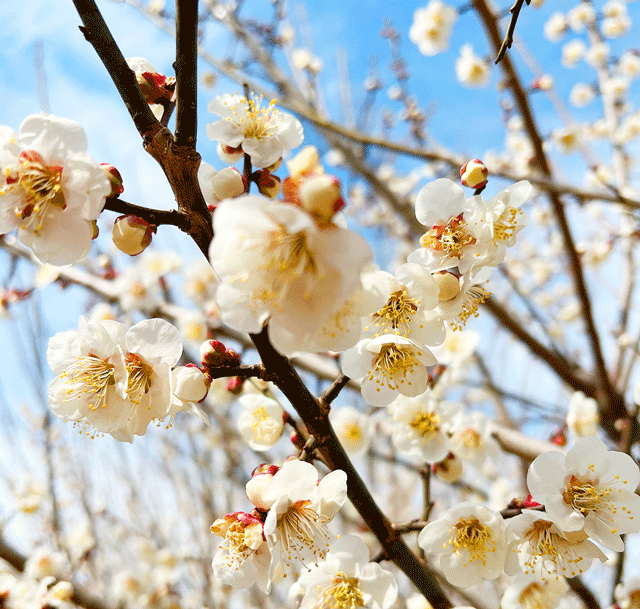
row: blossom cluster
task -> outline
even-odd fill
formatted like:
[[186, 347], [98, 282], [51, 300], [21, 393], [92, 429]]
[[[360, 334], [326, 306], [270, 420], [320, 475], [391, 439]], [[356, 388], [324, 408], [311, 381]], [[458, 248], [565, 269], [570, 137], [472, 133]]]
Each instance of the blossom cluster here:
[[522, 573], [529, 578], [527, 585], [579, 575], [588, 569], [595, 559], [605, 561], [606, 557], [597, 544], [609, 550], [620, 551], [624, 549], [623, 534], [640, 531], [640, 497], [634, 493], [640, 481], [640, 470], [632, 458], [624, 453], [608, 450], [602, 441], [594, 437], [580, 438], [566, 454], [555, 451], [543, 453], [532, 462], [526, 479], [531, 496], [520, 505], [519, 513], [506, 521], [496, 510], [464, 502], [450, 509], [440, 518], [430, 523], [421, 531], [418, 541], [423, 549], [434, 556], [436, 563], [450, 583], [463, 587], [473, 585], [483, 579], [494, 579], [504, 572], [510, 575]]

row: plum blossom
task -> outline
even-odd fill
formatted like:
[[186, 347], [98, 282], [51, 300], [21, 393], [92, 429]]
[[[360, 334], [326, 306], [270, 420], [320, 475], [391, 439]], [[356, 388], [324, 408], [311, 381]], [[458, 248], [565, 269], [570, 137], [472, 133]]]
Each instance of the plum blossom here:
[[452, 29], [458, 17], [458, 11], [453, 7], [449, 6], [438, 0], [430, 0], [426, 7], [417, 9], [414, 13], [412, 25], [409, 30], [409, 39], [418, 46], [420, 53], [427, 56], [433, 56], [448, 49]]
[[328, 474], [318, 484], [318, 473], [314, 466], [306, 462], [294, 460], [285, 463], [261, 492], [262, 503], [269, 508], [264, 525], [264, 533], [272, 553], [272, 570], [280, 559], [287, 568], [294, 563], [305, 565], [316, 563], [325, 558], [331, 537], [326, 525], [336, 514], [347, 498], [346, 474], [339, 469]]
[[358, 454], [366, 451], [369, 446], [371, 437], [371, 421], [370, 417], [352, 407], [347, 406], [340, 408], [332, 408], [330, 412], [330, 420], [338, 438], [345, 450], [349, 454]]
[[300, 609], [323, 609], [329, 607], [342, 607], [346, 608], [365, 607], [372, 609], [390, 609], [397, 596], [397, 584], [393, 575], [378, 564], [369, 561], [369, 550], [360, 537], [348, 534], [333, 542], [323, 562], [303, 573], [290, 591], [289, 596], [304, 595], [300, 603]]
[[479, 467], [484, 463], [487, 457], [492, 458], [497, 456], [499, 452], [499, 446], [497, 442], [492, 436], [492, 423], [484, 413], [476, 411], [468, 414], [460, 414], [455, 420], [451, 428], [450, 449], [459, 457]]
[[47, 360], [56, 377], [49, 385], [49, 401], [54, 414], [67, 420], [84, 423], [90, 428], [98, 432], [108, 433], [118, 440], [132, 442], [134, 435], [143, 435], [152, 419], [163, 420], [170, 412], [172, 398], [171, 383], [171, 369], [182, 355], [182, 343], [178, 330], [163, 319], [144, 320], [128, 330], [118, 322], [108, 320], [103, 322], [90, 321], [81, 316], [78, 331], [59, 332], [49, 340]]
[[284, 412], [281, 406], [275, 400], [260, 394], [249, 394], [242, 395], [239, 400], [244, 408], [238, 420], [238, 426], [242, 437], [253, 450], [265, 450], [275, 445], [281, 436], [284, 426], [283, 416]]
[[362, 378], [361, 393], [366, 402], [375, 406], [386, 406], [400, 394], [410, 396], [420, 395], [427, 389], [428, 372], [426, 367], [436, 364], [436, 360], [429, 350], [416, 344], [409, 339], [391, 334], [387, 334], [371, 339], [363, 339], [345, 352], [342, 361], [342, 369], [345, 374], [353, 378]]
[[587, 398], [583, 392], [574, 392], [569, 402], [566, 421], [569, 428], [577, 437], [592, 436], [596, 436], [600, 420], [597, 401], [592, 398]]
[[250, 99], [236, 94], [224, 94], [210, 101], [208, 110], [215, 115], [220, 116], [221, 120], [208, 124], [206, 129], [209, 139], [218, 141], [223, 145], [233, 148], [240, 148], [251, 157], [252, 164], [258, 168], [266, 168], [278, 161], [285, 151], [298, 147], [303, 142], [303, 131], [301, 123], [290, 114], [275, 109], [276, 100], [271, 101], [268, 106], [262, 108], [262, 96], [254, 96]]
[[270, 573], [271, 553], [263, 534], [263, 520], [253, 513], [235, 512], [216, 520], [211, 526], [211, 531], [224, 539], [215, 554], [212, 563], [214, 574], [218, 580], [225, 584], [242, 589], [250, 587], [256, 583], [262, 591], [269, 593], [271, 585]]
[[450, 402], [436, 400], [429, 389], [421, 395], [411, 398], [400, 395], [389, 405], [388, 409], [394, 420], [393, 429], [393, 442], [398, 451], [402, 454], [414, 456], [427, 463], [436, 463], [446, 458], [449, 452], [448, 431], [451, 427], [455, 416], [459, 411], [459, 406]]
[[566, 455], [553, 450], [538, 456], [530, 466], [527, 478], [527, 485], [535, 501], [545, 505], [546, 512], [563, 532], [582, 531], [606, 548], [620, 552], [625, 548], [620, 534], [640, 531], [640, 497], [635, 494], [640, 478], [640, 469], [629, 455], [615, 451], [607, 451], [605, 444], [595, 436], [579, 438]]
[[268, 319], [272, 340], [278, 349], [278, 328], [293, 329], [300, 338], [300, 346], [290, 340], [285, 353], [305, 347], [304, 338], [317, 330], [328, 312], [333, 310], [336, 302], [342, 302], [359, 284], [360, 272], [373, 256], [366, 241], [351, 231], [332, 225], [320, 229], [309, 214], [292, 205], [271, 202], [259, 196], [246, 195], [233, 200], [226, 200], [217, 207], [214, 214], [214, 237], [210, 249], [210, 261], [221, 282], [216, 293], [223, 321], [237, 330], [256, 333], [261, 331], [264, 322]]
[[423, 550], [435, 556], [436, 563], [443, 572], [448, 582], [459, 587], [467, 587], [477, 583], [483, 579], [496, 579], [503, 571], [507, 548], [507, 544], [504, 535], [504, 522], [500, 513], [483, 506], [477, 506], [467, 502], [463, 502], [450, 509], [439, 519], [428, 524], [419, 534], [418, 543]]
[[526, 574], [533, 573], [544, 580], [548, 577], [557, 578], [562, 576], [573, 577], [587, 570], [595, 558], [604, 562], [606, 557], [599, 548], [588, 539], [584, 531], [567, 532], [560, 529], [547, 513], [526, 509], [522, 513], [508, 520], [506, 527], [506, 534], [510, 545], [505, 567], [507, 574], [512, 575], [521, 570]]
[[22, 123], [18, 134], [8, 127], [0, 127], [0, 235], [17, 229], [20, 241], [30, 248], [41, 262], [59, 265], [73, 264], [84, 257], [97, 233], [96, 221], [103, 209], [107, 195], [112, 191], [104, 170], [87, 153], [87, 140], [83, 129], [75, 122], [48, 114], [29, 115]]
[[457, 58], [455, 66], [456, 76], [463, 86], [470, 88], [486, 86], [489, 82], [491, 74], [490, 67], [488, 62], [475, 54], [470, 44], [464, 44], [460, 50], [460, 56]]
[[534, 574], [519, 573], [512, 578], [509, 585], [504, 592], [500, 604], [501, 609], [554, 609], [558, 606], [558, 602], [569, 588], [568, 584], [564, 578], [542, 580]]

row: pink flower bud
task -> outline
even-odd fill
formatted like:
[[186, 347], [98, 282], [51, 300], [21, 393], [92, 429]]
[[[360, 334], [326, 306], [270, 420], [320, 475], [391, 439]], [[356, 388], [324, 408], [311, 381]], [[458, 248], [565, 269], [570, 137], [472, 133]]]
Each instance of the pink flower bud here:
[[280, 179], [265, 169], [263, 169], [252, 173], [252, 180], [257, 184], [259, 192], [265, 197], [273, 199], [279, 194], [281, 185]]
[[239, 196], [245, 193], [245, 181], [242, 175], [235, 167], [227, 167], [220, 171], [211, 178], [211, 184], [214, 194], [220, 201], [227, 198], [231, 198]]
[[241, 146], [235, 148], [218, 143], [217, 153], [221, 160], [227, 163], [232, 164], [238, 161], [243, 157], [244, 153]]
[[235, 376], [231, 377], [227, 383], [227, 391], [235, 395], [239, 395], [242, 391], [243, 383], [242, 377]]
[[536, 79], [531, 83], [531, 89], [534, 90], [548, 91], [552, 89], [554, 84], [553, 79], [550, 75], [544, 74]]
[[115, 167], [107, 163], [102, 163], [99, 165], [103, 168], [111, 186], [111, 193], [106, 197], [109, 199], [117, 196], [124, 191], [123, 185], [123, 181], [120, 173]]
[[299, 189], [298, 197], [300, 206], [314, 217], [319, 224], [326, 224], [330, 222], [335, 214], [344, 207], [344, 202], [340, 194], [340, 182], [333, 176], [322, 174], [312, 176], [302, 182]]
[[487, 184], [488, 170], [484, 164], [478, 159], [474, 159], [461, 167], [460, 171], [461, 185], [476, 189], [482, 188]]
[[125, 215], [116, 219], [112, 233], [112, 239], [117, 248], [121, 251], [131, 256], [135, 256], [141, 253], [148, 247], [157, 228], [139, 217], [131, 215]]
[[200, 352], [202, 365], [206, 368], [225, 367], [237, 366], [240, 362], [239, 356], [232, 350], [227, 350], [222, 342], [215, 340], [210, 340], [203, 343], [200, 348]]

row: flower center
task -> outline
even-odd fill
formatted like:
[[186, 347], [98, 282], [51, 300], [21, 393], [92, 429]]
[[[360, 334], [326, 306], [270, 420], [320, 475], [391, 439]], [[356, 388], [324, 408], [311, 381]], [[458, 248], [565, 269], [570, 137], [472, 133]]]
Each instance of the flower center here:
[[94, 397], [88, 407], [94, 411], [101, 407], [106, 408], [107, 391], [109, 387], [115, 384], [114, 373], [114, 366], [107, 361], [90, 354], [78, 358], [77, 362], [61, 373], [60, 377], [69, 379], [65, 381], [73, 386], [67, 390], [67, 396], [64, 401], [81, 398], [88, 394], [94, 394]]
[[[387, 334], [401, 335], [406, 338], [412, 331], [410, 325], [412, 316], [417, 312], [420, 302], [413, 298], [408, 297], [406, 287], [391, 294], [385, 306], [372, 315], [376, 329], [375, 337]], [[364, 330], [369, 330], [367, 326]]]
[[549, 609], [548, 598], [542, 585], [535, 581], [522, 591], [518, 599], [520, 605], [525, 609]]
[[294, 503], [278, 518], [278, 526], [281, 536], [283, 554], [288, 564], [295, 560], [303, 562], [312, 556], [314, 560], [324, 559], [329, 545], [330, 536], [325, 525], [328, 519], [309, 507], [311, 502], [307, 500], [302, 500]]
[[421, 412], [416, 414], [409, 424], [413, 428], [423, 437], [428, 437], [439, 431], [439, 424], [441, 420], [439, 416], [432, 412]]
[[344, 572], [338, 572], [332, 579], [331, 584], [320, 593], [319, 600], [318, 609], [352, 609], [365, 606], [363, 593], [358, 587], [358, 578], [348, 578]]
[[477, 241], [468, 230], [461, 213], [460, 215], [450, 218], [446, 225], [436, 225], [429, 231], [420, 238], [420, 245], [425, 248], [429, 248], [442, 252], [449, 257], [460, 259], [464, 252], [464, 248], [469, 245], [472, 245]]
[[125, 363], [128, 374], [127, 394], [133, 403], [137, 405], [141, 402], [144, 396], [149, 392], [151, 385], [151, 380], [154, 373], [153, 369], [150, 365], [146, 363], [142, 357], [134, 353], [129, 353], [125, 359]]
[[476, 430], [472, 428], [466, 428], [461, 435], [462, 442], [465, 447], [474, 450], [480, 449], [482, 446], [482, 438], [480, 433]]
[[484, 565], [487, 552], [492, 552], [496, 550], [495, 545], [491, 540], [491, 534], [487, 526], [480, 523], [477, 518], [471, 518], [460, 518], [456, 523], [451, 531], [455, 530], [455, 537], [450, 538], [449, 544], [456, 548], [456, 554], [461, 555], [461, 550], [467, 550], [468, 556], [468, 563], [478, 559]]
[[34, 151], [22, 151], [18, 157], [19, 163], [16, 173], [9, 173], [6, 179], [8, 190], [0, 190], [0, 196], [17, 188], [22, 191], [21, 201], [16, 205], [15, 215], [23, 221], [20, 228], [32, 231], [38, 235], [43, 226], [43, 221], [50, 212], [52, 208], [65, 209], [66, 205], [61, 183], [62, 166], [47, 166], [40, 154]]
[[[255, 138], [262, 139], [271, 136], [276, 128], [275, 121], [278, 111], [275, 107], [276, 100], [272, 100], [267, 107], [261, 107], [263, 97], [254, 95], [251, 99], [243, 98], [240, 103], [247, 104], [243, 109], [242, 118], [236, 121], [242, 130], [245, 138]], [[235, 107], [231, 108], [235, 113]]]
[[261, 442], [275, 442], [279, 437], [281, 429], [276, 420], [267, 413], [264, 407], [260, 407], [253, 412], [253, 421], [251, 425], [251, 428], [255, 438]]
[[517, 216], [523, 212], [519, 209], [508, 207], [493, 224], [494, 235], [493, 240], [496, 245], [501, 241], [507, 241], [511, 239], [515, 236], [517, 225]]
[[449, 321], [453, 330], [461, 330], [470, 317], [479, 317], [478, 305], [484, 302], [492, 294], [480, 286], [472, 286], [462, 295], [463, 301], [461, 311], [459, 312], [458, 317], [459, 322], [454, 319]]
[[[384, 344], [381, 349], [373, 364], [373, 368], [369, 372], [369, 380], [375, 380], [376, 384], [386, 384], [391, 390], [396, 390], [406, 381], [407, 385], [411, 385], [411, 381], [407, 379], [407, 376], [412, 374], [418, 362], [414, 354], [413, 349], [409, 346], [393, 344]], [[418, 351], [416, 355], [422, 355]], [[380, 387], [376, 387], [378, 392]]]

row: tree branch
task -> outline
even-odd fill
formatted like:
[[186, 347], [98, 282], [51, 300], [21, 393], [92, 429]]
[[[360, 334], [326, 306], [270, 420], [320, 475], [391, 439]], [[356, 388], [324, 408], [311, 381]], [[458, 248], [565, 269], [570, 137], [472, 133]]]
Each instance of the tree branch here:
[[118, 198], [113, 199], [107, 199], [104, 209], [126, 215], [133, 215], [142, 218], [150, 224], [157, 226], [162, 225], [172, 225], [177, 226], [180, 230], [187, 231], [187, 227], [186, 216], [181, 212], [177, 210], [166, 211], [164, 210], [155, 210], [130, 203]]
[[[507, 32], [498, 52], [494, 63], [497, 64], [502, 60], [506, 53], [507, 49], [511, 48], [513, 41], [513, 37], [517, 20], [521, 9], [525, 1], [525, 0], [516, 0], [510, 9], [511, 17]], [[528, 5], [531, 0], [526, 0]]]
[[177, 109], [176, 120], [175, 141], [178, 146], [186, 146], [195, 149], [197, 133], [197, 39], [198, 17], [198, 0], [176, 0], [176, 59], [174, 66], [176, 77]]

